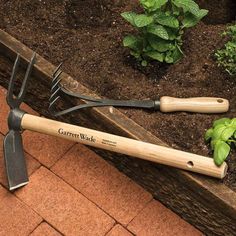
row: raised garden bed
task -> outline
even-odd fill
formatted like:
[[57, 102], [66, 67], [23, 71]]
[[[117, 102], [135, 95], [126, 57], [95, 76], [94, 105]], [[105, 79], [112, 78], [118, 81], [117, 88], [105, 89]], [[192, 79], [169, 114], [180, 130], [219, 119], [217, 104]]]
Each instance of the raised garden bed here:
[[[69, 89], [82, 93], [93, 94], [81, 84], [85, 85], [99, 95], [114, 98], [156, 98], [163, 95], [168, 95], [180, 97], [197, 96], [221, 96], [230, 100], [231, 106], [230, 112], [225, 115], [207, 115], [182, 113], [168, 114], [155, 113], [133, 110], [111, 110], [107, 108], [93, 109], [62, 118], [64, 120], [151, 142], [166, 145], [165, 142], [173, 147], [209, 156], [209, 150], [203, 140], [204, 131], [211, 126], [212, 121], [217, 118], [225, 116], [236, 117], [236, 82], [228, 78], [215, 64], [212, 53], [215, 48], [223, 45], [219, 34], [225, 29], [225, 25], [212, 25], [212, 19], [206, 19], [206, 24], [202, 23], [194, 29], [189, 31], [185, 39], [186, 43], [184, 49], [186, 56], [180, 63], [169, 67], [160, 67], [154, 64], [146, 69], [138, 67], [121, 46], [122, 36], [127, 32], [131, 31], [119, 16], [120, 12], [136, 7], [135, 2], [130, 4], [120, 3], [114, 6], [100, 1], [94, 1], [94, 9], [80, 1], [67, 1], [59, 6], [49, 1], [46, 7], [35, 2], [26, 1], [14, 5], [8, 2], [12, 15], [4, 15], [5, 24], [1, 27], [55, 64], [64, 61], [63, 69], [76, 79], [64, 75], [64, 81]], [[235, 187], [236, 170], [235, 163], [236, 155], [232, 152], [230, 164], [230, 172], [223, 182], [209, 178], [141, 161], [103, 152], [105, 158], [111, 161], [122, 171], [142, 185], [166, 205], [205, 233], [219, 235], [225, 234], [234, 236], [236, 228], [236, 198]], [[28, 103], [42, 114], [48, 116], [47, 108], [48, 104], [50, 81], [53, 66], [41, 58], [37, 63], [38, 67], [34, 80], [29, 89]], [[1, 30], [0, 35], [2, 57], [1, 55], [0, 81], [3, 85], [7, 85], [11, 66], [10, 62], [6, 61], [6, 56], [12, 60], [16, 52], [22, 53], [27, 61], [30, 57], [31, 51]], [[19, 10], [16, 6], [22, 6], [27, 4], [31, 7], [26, 16], [18, 16]], [[35, 7], [40, 10], [36, 17], [34, 12]], [[69, 105], [76, 101], [67, 101]], [[79, 81], [75, 87], [75, 80]]]

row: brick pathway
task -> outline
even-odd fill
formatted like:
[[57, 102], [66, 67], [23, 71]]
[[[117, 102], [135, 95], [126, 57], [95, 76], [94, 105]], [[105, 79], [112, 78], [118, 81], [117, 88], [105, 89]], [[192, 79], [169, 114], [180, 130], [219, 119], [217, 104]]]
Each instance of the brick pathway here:
[[[6, 117], [8, 112], [8, 108], [5, 102], [6, 90], [0, 87], [0, 165], [0, 236], [6, 236], [26, 235], [39, 236], [78, 235], [87, 236], [91, 235], [124, 236], [139, 235], [143, 236], [170, 235], [201, 235], [201, 233], [159, 202], [153, 199], [151, 195], [139, 186], [85, 146], [42, 134], [25, 131], [23, 137], [28, 169], [30, 176], [30, 184], [12, 193], [7, 191], [2, 145], [4, 135], [7, 131]], [[37, 113], [24, 104], [23, 108], [33, 115]]]

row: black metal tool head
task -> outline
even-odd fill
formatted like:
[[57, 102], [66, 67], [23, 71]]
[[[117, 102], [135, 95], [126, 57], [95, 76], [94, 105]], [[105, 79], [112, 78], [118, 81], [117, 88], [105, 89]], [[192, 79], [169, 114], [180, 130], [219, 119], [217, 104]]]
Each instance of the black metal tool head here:
[[8, 123], [9, 131], [5, 136], [3, 145], [4, 151], [4, 158], [6, 170], [7, 177], [10, 191], [25, 185], [29, 182], [27, 170], [22, 141], [21, 132], [22, 134], [21, 126], [21, 122], [23, 115], [24, 117], [25, 112], [20, 109], [20, 106], [23, 101], [25, 95], [28, 82], [35, 62], [36, 54], [34, 53], [29, 64], [24, 78], [22, 84], [19, 94], [15, 98], [14, 93], [14, 86], [19, 65], [20, 61], [20, 55], [18, 54], [16, 59], [14, 65], [12, 73], [9, 84], [7, 96], [6, 98], [7, 102], [11, 109], [9, 113], [8, 119]]
[[[86, 108], [111, 106], [118, 107], [142, 108], [145, 109], [159, 110], [160, 106], [160, 101], [158, 100], [155, 101], [151, 100], [120, 100], [106, 99], [96, 98], [85, 95], [79, 94], [81, 93], [76, 93], [69, 91], [60, 84], [62, 78], [61, 77], [62, 72], [61, 70], [62, 62], [55, 70], [52, 75], [52, 80], [51, 95], [49, 101], [49, 110], [52, 115], [57, 117], [63, 115], [79, 110]], [[60, 111], [55, 111], [59, 104], [56, 104], [59, 100], [61, 96], [62, 96], [66, 95], [70, 97], [78, 98], [80, 102], [80, 104], [82, 100], [84, 102], [81, 104], [76, 105]]]
[[18, 69], [20, 61], [20, 55], [18, 54], [14, 64], [13, 69], [9, 83], [7, 95], [6, 100], [11, 109], [19, 108], [20, 104], [23, 102], [26, 91], [27, 83], [28, 85], [28, 80], [30, 77], [31, 72], [34, 64], [35, 62], [36, 54], [34, 53], [29, 64], [24, 78], [22, 84], [20, 91], [17, 97], [14, 97], [14, 85], [16, 78], [16, 76]]

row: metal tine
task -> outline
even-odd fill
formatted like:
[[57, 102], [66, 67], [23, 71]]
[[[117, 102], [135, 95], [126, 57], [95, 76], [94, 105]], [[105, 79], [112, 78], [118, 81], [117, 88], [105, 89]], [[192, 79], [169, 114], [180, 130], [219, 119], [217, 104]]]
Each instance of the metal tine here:
[[59, 86], [50, 97], [49, 100], [50, 103], [54, 101], [52, 100], [56, 100], [54, 99], [59, 96], [58, 94], [61, 89]]
[[57, 88], [59, 84], [62, 79], [63, 78], [59, 78], [62, 72], [61, 70], [55, 77], [54, 77], [52, 82], [51, 93], [54, 93]]
[[57, 73], [60, 69], [63, 63], [61, 62], [56, 68], [53, 73], [52, 75], [53, 79], [55, 77]]
[[61, 86], [60, 88], [59, 84], [62, 79], [60, 76], [62, 73], [62, 71], [60, 69], [63, 63], [60, 63], [56, 68], [53, 73], [52, 78], [51, 97], [50, 95], [49, 102], [49, 111], [53, 114], [55, 114], [54, 107], [55, 103], [59, 100], [60, 96], [58, 95], [61, 89]]
[[54, 106], [54, 105], [60, 97], [61, 96], [57, 96], [52, 102], [51, 100], [49, 106], [49, 110], [54, 116], [56, 113], [54, 109], [53, 110]]
[[58, 77], [61, 75], [62, 71], [60, 70], [59, 70], [53, 75], [52, 80], [52, 84], [56, 83], [54, 82], [57, 81]]
[[12, 102], [13, 99], [14, 101], [14, 92], [13, 94], [14, 88], [14, 83], [16, 78], [16, 74], [19, 66], [20, 58], [20, 54], [17, 54], [16, 60], [15, 60], [13, 68], [12, 73], [9, 84], [8, 89], [7, 95], [6, 99], [8, 104], [11, 108], [15, 108], [11, 106], [14, 104]]
[[22, 102], [24, 98], [25, 92], [26, 94], [26, 89], [27, 83], [33, 68], [33, 66], [35, 62], [36, 57], [36, 53], [34, 52], [29, 65], [28, 65], [26, 73], [21, 87], [20, 92], [17, 98], [20, 102]]

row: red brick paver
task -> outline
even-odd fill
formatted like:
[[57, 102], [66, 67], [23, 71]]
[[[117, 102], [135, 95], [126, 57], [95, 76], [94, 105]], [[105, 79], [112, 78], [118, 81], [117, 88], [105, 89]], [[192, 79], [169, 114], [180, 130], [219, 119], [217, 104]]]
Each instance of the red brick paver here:
[[133, 234], [131, 233], [123, 227], [121, 225], [117, 224], [118, 225], [115, 225], [112, 229], [106, 236], [132, 236]]
[[62, 234], [61, 234], [53, 228], [48, 224], [45, 222], [41, 223], [30, 235], [31, 236], [62, 236]]
[[112, 216], [118, 221], [123, 224], [128, 224], [144, 207], [153, 197], [132, 181], [86, 147], [82, 145], [78, 144], [72, 148], [73, 149], [62, 158], [52, 169], [57, 174], [83, 194], [98, 205]]
[[61, 179], [45, 168], [42, 167], [31, 176], [29, 185], [21, 189], [16, 193], [19, 198], [31, 207], [47, 221], [65, 235], [103, 235], [111, 229], [114, 224], [114, 220], [78, 192], [72, 188]]
[[60, 138], [47, 135], [29, 131], [25, 131], [23, 135], [24, 149], [41, 163], [47, 167], [51, 167], [56, 161], [62, 157], [62, 155], [66, 153], [74, 144], [75, 143]]
[[20, 201], [12, 194], [7, 191], [1, 186], [0, 187], [0, 235], [3, 236], [22, 236], [29, 235], [34, 229], [42, 220], [43, 219], [30, 208]]
[[156, 235], [163, 236], [168, 236], [172, 235], [179, 236], [189, 235], [194, 236], [198, 236], [202, 235], [201, 233], [178, 216], [157, 201], [154, 200], [147, 205], [147, 206], [139, 215], [135, 217], [133, 221], [129, 224], [128, 229], [136, 235], [143, 236], [152, 236]]

